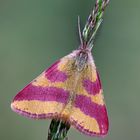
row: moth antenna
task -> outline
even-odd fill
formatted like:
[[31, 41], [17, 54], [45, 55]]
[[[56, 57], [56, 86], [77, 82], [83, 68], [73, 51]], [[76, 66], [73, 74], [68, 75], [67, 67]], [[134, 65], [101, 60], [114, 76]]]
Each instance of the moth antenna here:
[[94, 44], [92, 42], [89, 46], [89, 51], [91, 51], [94, 46]]
[[103, 20], [104, 19], [100, 19], [100, 20], [97, 25], [95, 30], [89, 40], [87, 44], [87, 47], [88, 45], [90, 49], [91, 48], [93, 47], [92, 43], [93, 44], [95, 37], [96, 34], [98, 29], [99, 29], [100, 26]]
[[78, 15], [78, 28], [79, 34], [80, 42], [83, 46], [83, 40], [81, 30], [80, 21], [80, 17]]

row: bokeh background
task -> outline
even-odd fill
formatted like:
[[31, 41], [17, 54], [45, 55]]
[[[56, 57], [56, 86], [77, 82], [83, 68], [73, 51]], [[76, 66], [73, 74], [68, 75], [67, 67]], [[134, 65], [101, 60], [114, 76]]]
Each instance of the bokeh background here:
[[[73, 50], [79, 46], [77, 31], [77, 16], [80, 15], [83, 26], [94, 4], [94, 0], [1, 0], [0, 3], [0, 140], [46, 140], [47, 135], [47, 131], [50, 121], [46, 120], [38, 121], [32, 120], [22, 117], [11, 111], [10, 106], [11, 101], [15, 94], [29, 82], [42, 72], [42, 71], [56, 60], [71, 52]], [[107, 106], [110, 123], [110, 130], [108, 135], [105, 140], [140, 140], [140, 73], [140, 11], [140, 0], [110, 0], [110, 4], [105, 13], [103, 24], [98, 34], [93, 52], [95, 61], [100, 73], [104, 89], [104, 93]], [[68, 135], [70, 140], [100, 140], [100, 138], [92, 138], [79, 133], [76, 129], [71, 129]]]

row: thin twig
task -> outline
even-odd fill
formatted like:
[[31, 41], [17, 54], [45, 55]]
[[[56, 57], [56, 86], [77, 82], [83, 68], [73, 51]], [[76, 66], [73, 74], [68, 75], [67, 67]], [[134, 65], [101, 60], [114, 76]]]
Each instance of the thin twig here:
[[93, 10], [89, 16], [85, 26], [82, 33], [83, 39], [85, 43], [89, 45], [93, 40], [98, 29], [103, 19], [102, 19], [104, 12], [105, 9], [109, 2], [109, 0], [96, 0], [95, 6], [94, 6]]

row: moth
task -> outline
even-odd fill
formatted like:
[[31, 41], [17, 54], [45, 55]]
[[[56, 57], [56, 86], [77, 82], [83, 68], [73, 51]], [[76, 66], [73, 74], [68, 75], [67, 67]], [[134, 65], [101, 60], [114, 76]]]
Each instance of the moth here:
[[21, 115], [29, 118], [36, 119], [52, 119], [56, 118], [70, 123], [73, 127], [77, 129], [81, 132], [87, 135], [94, 136], [103, 136], [107, 134], [108, 130], [108, 118], [107, 111], [104, 100], [103, 91], [99, 74], [96, 68], [92, 54], [92, 49], [91, 44], [86, 43], [83, 41], [81, 32], [80, 28], [80, 24], [78, 24], [79, 28], [79, 34], [81, 42], [79, 47], [71, 53], [57, 61], [40, 75], [32, 81], [15, 96], [11, 104], [12, 110]]

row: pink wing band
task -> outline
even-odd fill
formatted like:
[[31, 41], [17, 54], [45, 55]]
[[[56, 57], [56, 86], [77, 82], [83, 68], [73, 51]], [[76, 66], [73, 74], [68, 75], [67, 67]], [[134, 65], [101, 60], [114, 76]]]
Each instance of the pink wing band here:
[[95, 82], [93, 82], [87, 79], [83, 80], [83, 86], [88, 93], [92, 95], [95, 95], [99, 93], [101, 88], [102, 88], [101, 85], [101, 84], [98, 72], [97, 73], [97, 78]]
[[58, 70], [57, 68], [60, 62], [60, 60], [58, 61], [52, 65], [49, 69], [45, 71], [45, 74], [46, 78], [52, 82], [65, 82], [63, 81], [67, 80], [68, 77], [67, 77], [66, 73], [63, 72]]
[[67, 103], [67, 100], [69, 96], [69, 92], [59, 88], [53, 87], [40, 87], [34, 86], [31, 84], [30, 84], [27, 86], [15, 96], [14, 101], [29, 100], [27, 101], [32, 100], [47, 101], [54, 101], [62, 103], [65, 103], [63, 104]]
[[56, 69], [54, 70], [50, 73], [46, 72], [46, 75], [44, 76], [48, 77], [46, 78], [52, 82], [65, 82], [63, 81], [67, 80], [67, 76], [66, 73], [60, 71]]
[[101, 135], [107, 134], [106, 133], [108, 130], [108, 122], [107, 111], [105, 105], [101, 106], [103, 105], [99, 105], [93, 102], [92, 102], [90, 98], [82, 95], [77, 95], [76, 98], [75, 103], [75, 107], [80, 109], [84, 114], [96, 119], [100, 128], [101, 131], [100, 134]]

